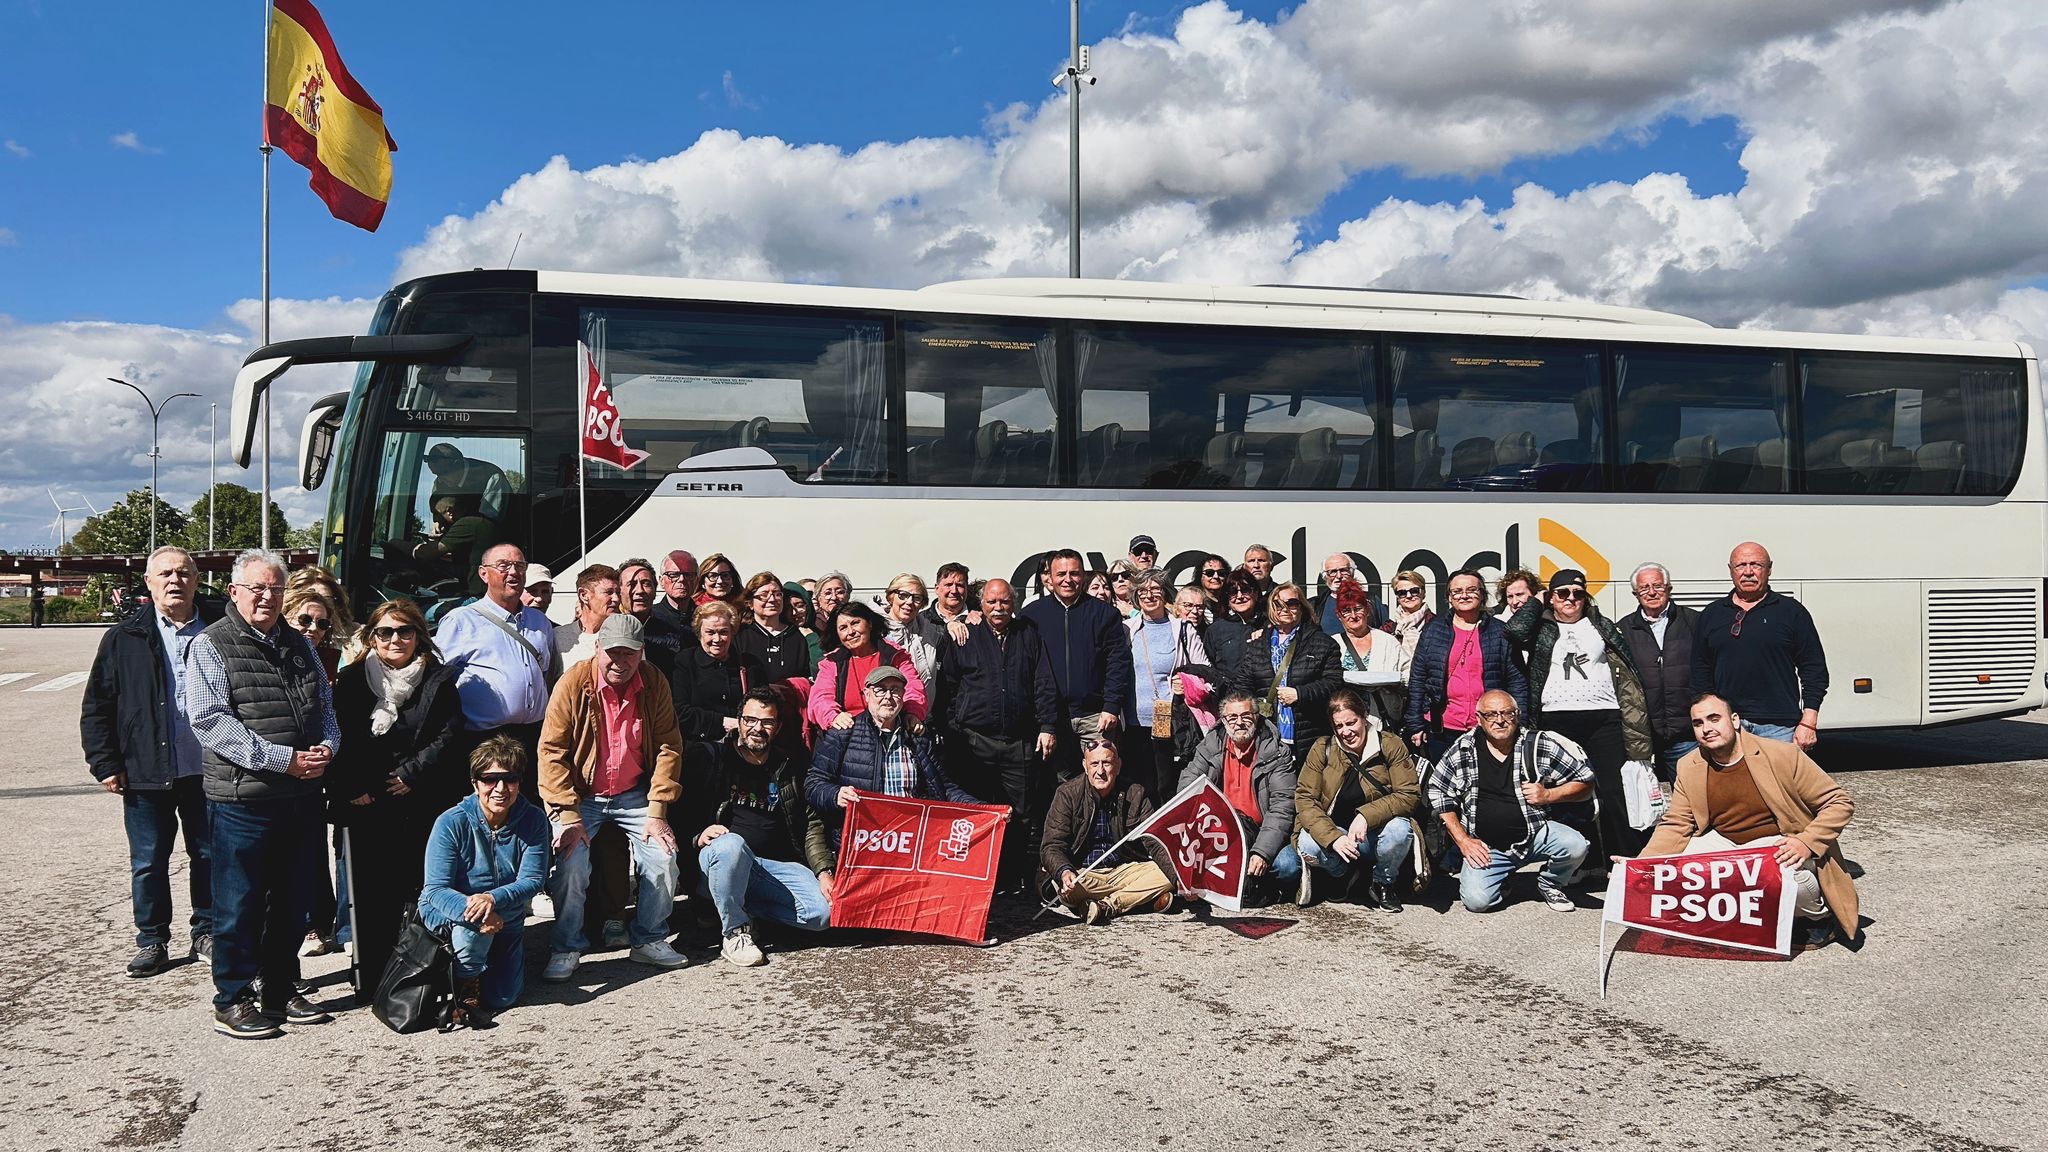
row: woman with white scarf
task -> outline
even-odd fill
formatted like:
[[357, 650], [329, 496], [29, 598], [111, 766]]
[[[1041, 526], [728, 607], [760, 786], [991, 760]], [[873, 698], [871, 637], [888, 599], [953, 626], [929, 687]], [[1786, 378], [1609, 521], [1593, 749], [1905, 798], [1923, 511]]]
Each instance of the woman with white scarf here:
[[348, 829], [351, 840], [351, 892], [359, 994], [375, 989], [398, 936], [403, 908], [416, 899], [423, 882], [424, 852], [436, 818], [468, 792], [467, 765], [451, 752], [462, 723], [452, 671], [440, 661], [422, 613], [411, 600], [397, 599], [376, 606], [363, 629], [368, 654], [343, 669], [334, 689], [334, 705], [341, 733], [341, 751], [328, 775], [329, 818]]
[[1412, 661], [1423, 627], [1435, 617], [1433, 611], [1426, 607], [1424, 578], [1416, 571], [1404, 570], [1396, 574], [1392, 583], [1395, 599], [1393, 608], [1383, 628], [1397, 638], [1401, 645], [1401, 667], [1406, 669]]

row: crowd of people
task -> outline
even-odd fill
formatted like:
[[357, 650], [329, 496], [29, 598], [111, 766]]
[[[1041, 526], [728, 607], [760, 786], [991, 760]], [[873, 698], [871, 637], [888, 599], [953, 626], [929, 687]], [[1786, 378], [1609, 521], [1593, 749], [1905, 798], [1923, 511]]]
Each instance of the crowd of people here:
[[[478, 550], [474, 598], [429, 623], [412, 600], [389, 599], [357, 617], [333, 577], [255, 550], [236, 558], [222, 616], [201, 616], [192, 557], [171, 546], [148, 558], [148, 603], [107, 631], [89, 678], [81, 724], [88, 768], [122, 802], [130, 847], [137, 978], [171, 964], [170, 857], [180, 831], [189, 857], [190, 954], [212, 964], [216, 1029], [239, 1038], [327, 1020], [300, 977], [300, 955], [352, 948], [359, 997], [372, 993], [410, 915], [452, 950], [457, 1017], [481, 1025], [521, 996], [527, 923], [551, 918], [544, 981], [568, 981], [586, 953], [613, 948], [658, 968], [688, 963], [672, 942], [678, 895], [718, 926], [720, 956], [743, 967], [764, 964], [763, 936], [829, 927], [840, 826], [861, 792], [1002, 804], [1012, 811], [996, 889], [1064, 907], [1091, 924], [1173, 907], [1179, 894], [1156, 842], [1122, 842], [1160, 803], [1206, 778], [1243, 823], [1251, 901], [1349, 899], [1389, 914], [1442, 877], [1474, 913], [1501, 906], [1510, 874], [1534, 862], [1541, 901], [1563, 912], [1611, 858], [1768, 841], [1798, 874], [1805, 944], [1857, 933], [1856, 899], [1836, 842], [1853, 805], [1810, 758], [1829, 677], [1811, 616], [1769, 587], [1770, 556], [1754, 542], [1733, 549], [1729, 593], [1699, 612], [1672, 602], [1670, 572], [1646, 562], [1629, 579], [1638, 608], [1618, 621], [1601, 614], [1582, 572], [1448, 573], [1438, 614], [1422, 572], [1397, 572], [1382, 603], [1344, 552], [1323, 561], [1319, 592], [1275, 577], [1269, 548], [1204, 557], [1177, 588], [1145, 534], [1106, 572], [1068, 548], [1041, 556], [1040, 597], [957, 564], [893, 577], [869, 600], [843, 572], [796, 580], [685, 551], [587, 566], [562, 583], [574, 610], [549, 621], [557, 577], [507, 542]], [[1674, 800], [1654, 829], [1630, 823], [1623, 774], [1647, 767], [1669, 784]]]

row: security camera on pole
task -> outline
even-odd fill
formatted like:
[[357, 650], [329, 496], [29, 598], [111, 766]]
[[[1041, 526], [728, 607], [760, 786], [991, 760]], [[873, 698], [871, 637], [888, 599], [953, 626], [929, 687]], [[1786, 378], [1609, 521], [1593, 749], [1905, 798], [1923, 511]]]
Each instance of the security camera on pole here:
[[1089, 73], [1089, 49], [1080, 43], [1079, 18], [1080, 0], [1070, 0], [1070, 56], [1068, 65], [1052, 77], [1054, 87], [1065, 87], [1070, 97], [1070, 232], [1069, 275], [1073, 278], [1080, 278], [1080, 156], [1079, 143], [1080, 121], [1080, 89], [1083, 83], [1094, 85], [1097, 79]]

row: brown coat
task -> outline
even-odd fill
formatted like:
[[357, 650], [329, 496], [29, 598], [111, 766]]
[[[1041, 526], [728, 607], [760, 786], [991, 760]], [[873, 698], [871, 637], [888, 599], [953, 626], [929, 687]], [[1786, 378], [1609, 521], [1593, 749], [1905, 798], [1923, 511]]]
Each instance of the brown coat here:
[[1359, 809], [1370, 828], [1376, 831], [1394, 819], [1415, 816], [1420, 809], [1420, 785], [1405, 742], [1375, 726], [1369, 732], [1366, 757], [1354, 764], [1334, 734], [1317, 740], [1303, 762], [1297, 785], [1295, 832], [1306, 831], [1324, 850], [1346, 833], [1329, 814], [1348, 777], [1354, 770], [1369, 780], [1360, 786], [1368, 801]]
[[[592, 794], [592, 781], [598, 762], [602, 716], [597, 700], [595, 680], [596, 658], [575, 663], [557, 683], [546, 711], [539, 742], [538, 785], [550, 820], [561, 826], [580, 824], [579, 802]], [[668, 805], [679, 798], [682, 742], [666, 676], [650, 662], [642, 661], [637, 701], [643, 734], [642, 761], [646, 767], [650, 817], [666, 819]]]
[[[1822, 769], [1791, 743], [1763, 740], [1746, 731], [1737, 735], [1754, 782], [1785, 837], [1798, 840], [1813, 852], [1820, 889], [1844, 935], [1854, 940], [1860, 923], [1858, 896], [1853, 882], [1842, 865], [1838, 837], [1853, 815], [1854, 805], [1847, 793]], [[1683, 852], [1691, 838], [1714, 828], [1713, 814], [1706, 808], [1707, 766], [1701, 749], [1695, 749], [1677, 764], [1675, 793], [1670, 806], [1650, 838], [1642, 856], [1669, 855]]]

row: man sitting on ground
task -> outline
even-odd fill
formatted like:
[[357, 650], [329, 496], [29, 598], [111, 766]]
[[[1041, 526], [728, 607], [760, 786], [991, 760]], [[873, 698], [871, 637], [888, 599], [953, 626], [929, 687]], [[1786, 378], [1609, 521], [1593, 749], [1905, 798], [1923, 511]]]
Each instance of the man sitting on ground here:
[[1123, 777], [1116, 743], [1102, 740], [1083, 751], [1081, 775], [1060, 785], [1053, 794], [1041, 842], [1040, 889], [1049, 898], [1056, 898], [1094, 925], [1133, 911], [1166, 912], [1174, 894], [1169, 870], [1155, 858], [1165, 850], [1157, 841], [1145, 836], [1118, 848], [1113, 858], [1104, 858], [1129, 831], [1151, 816], [1155, 805], [1139, 781]]
[[1801, 949], [1823, 947], [1834, 938], [1836, 928], [1853, 941], [1860, 925], [1856, 887], [1841, 862], [1839, 835], [1854, 813], [1854, 805], [1847, 793], [1793, 743], [1765, 739], [1743, 729], [1742, 720], [1725, 698], [1708, 691], [1695, 697], [1689, 712], [1696, 749], [1679, 760], [1674, 799], [1645, 847], [1644, 856], [1725, 850], [1741, 846], [1777, 844], [1777, 862], [1795, 870], [1795, 913], [1802, 921]]
[[1517, 707], [1511, 694], [1495, 689], [1479, 697], [1476, 728], [1459, 737], [1430, 771], [1424, 785], [1425, 802], [1438, 814], [1462, 860], [1459, 895], [1467, 910], [1484, 913], [1502, 907], [1507, 878], [1532, 859], [1544, 861], [1537, 885], [1547, 907], [1566, 913], [1576, 908], [1564, 889], [1577, 873], [1590, 847], [1583, 834], [1548, 816], [1550, 806], [1586, 800], [1592, 793], [1594, 776], [1581, 749], [1553, 733], [1519, 731]]

